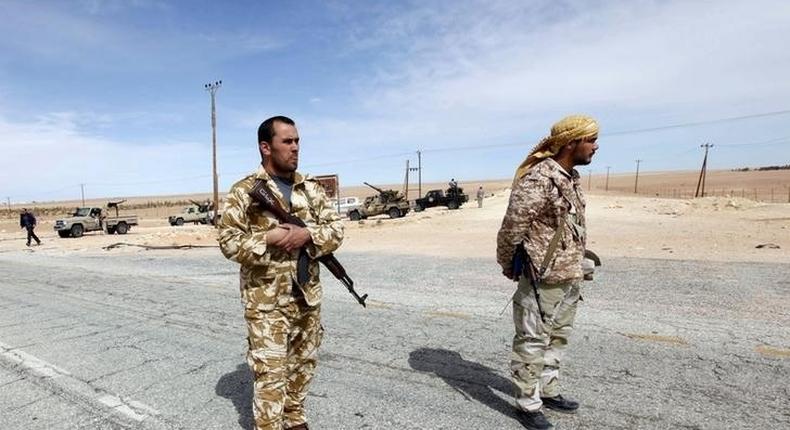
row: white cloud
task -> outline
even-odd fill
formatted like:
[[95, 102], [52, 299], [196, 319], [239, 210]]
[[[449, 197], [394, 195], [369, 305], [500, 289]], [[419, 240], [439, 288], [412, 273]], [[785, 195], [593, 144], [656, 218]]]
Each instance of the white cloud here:
[[[86, 183], [93, 193], [101, 195], [136, 195], [152, 193], [182, 192], [196, 189], [197, 179], [190, 185], [182, 182], [185, 176], [196, 176], [209, 173], [209, 159], [205, 154], [202, 143], [180, 142], [162, 142], [156, 145], [140, 145], [95, 136], [85, 133], [74, 119], [81, 115], [67, 112], [40, 116], [36, 121], [23, 123], [11, 122], [0, 115], [0, 134], [3, 138], [0, 147], [3, 156], [0, 160], [0, 184], [3, 184], [0, 194], [11, 196], [12, 200], [36, 200], [55, 199], [77, 195], [80, 183]], [[142, 188], [133, 184], [149, 182]], [[202, 181], [209, 184], [210, 179]]]
[[790, 73], [790, 57], [785, 55], [784, 42], [790, 39], [790, 4], [783, 2], [654, 2], [605, 2], [596, 7], [589, 3], [573, 5], [571, 15], [542, 24], [542, 18], [551, 16], [542, 6], [508, 7], [488, 7], [478, 2], [454, 11], [422, 9], [406, 15], [393, 17], [377, 37], [399, 39], [407, 48], [403, 55], [396, 56], [397, 65], [361, 87], [360, 94], [370, 111], [376, 113], [408, 112], [415, 116], [422, 113], [463, 111], [467, 114], [520, 112], [524, 114], [549, 110], [601, 109], [611, 107], [644, 109], [691, 104], [704, 108], [709, 116], [721, 103], [739, 103], [746, 100], [785, 101], [790, 93], [790, 84], [784, 77]]
[[[790, 59], [784, 46], [790, 38], [790, 3], [778, 1], [739, 1], [489, 2], [469, 1], [450, 3], [416, 2], [400, 8], [380, 8], [373, 11], [370, 25], [350, 32], [347, 56], [384, 52], [385, 61], [376, 64], [376, 73], [354, 80], [355, 87], [342, 117], [329, 112], [302, 122], [304, 131], [333, 144], [334, 153], [320, 154], [336, 161], [348, 153], [376, 155], [385, 148], [392, 152], [422, 148], [524, 142], [526, 149], [548, 130], [550, 124], [567, 113], [588, 112], [602, 119], [604, 132], [787, 109], [790, 98]], [[643, 134], [637, 139], [611, 139], [614, 145], [657, 144], [675, 153], [700, 138], [691, 130], [680, 130], [671, 135]], [[776, 129], [750, 128], [754, 123], [743, 122], [719, 129], [728, 131], [737, 126], [727, 140], [783, 136], [788, 134], [786, 127]], [[478, 165], [478, 178], [493, 174], [469, 155], [463, 162]], [[624, 154], [623, 166], [630, 166], [636, 154]], [[697, 164], [696, 153], [689, 152], [691, 166]], [[509, 166], [517, 160], [502, 159], [503, 165]], [[684, 167], [675, 159], [675, 169]]]
[[[278, 49], [284, 46], [284, 41], [264, 29], [239, 30], [230, 28], [208, 31], [191, 27], [188, 20], [177, 26], [161, 25], [159, 16], [152, 16], [152, 26], [140, 26], [125, 20], [124, 12], [131, 8], [150, 8], [156, 10], [165, 10], [169, 7], [155, 1], [139, 0], [131, 3], [111, 1], [87, 1], [82, 8], [71, 8], [65, 3], [50, 4], [13, 1], [0, 4], [0, 13], [5, 17], [0, 22], [0, 31], [13, 37], [0, 38], [0, 48], [8, 54], [14, 53], [26, 59], [40, 61], [95, 71], [100, 70], [117, 72], [132, 71], [163, 72], [177, 70], [189, 71], [209, 67], [225, 60]], [[12, 61], [14, 57], [6, 54], [0, 61]]]

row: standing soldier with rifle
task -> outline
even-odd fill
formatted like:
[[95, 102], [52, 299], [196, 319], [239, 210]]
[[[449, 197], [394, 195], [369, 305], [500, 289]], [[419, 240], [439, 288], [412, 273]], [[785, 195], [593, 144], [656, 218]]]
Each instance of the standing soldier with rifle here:
[[[257, 172], [235, 183], [229, 193], [219, 225], [219, 241], [221, 250], [226, 257], [240, 264], [241, 294], [248, 331], [249, 347], [247, 361], [254, 375], [253, 410], [256, 430], [308, 429], [304, 404], [317, 362], [317, 350], [321, 342], [323, 331], [320, 321], [322, 289], [319, 279], [319, 259], [337, 276], [344, 276], [344, 282], [353, 294], [353, 284], [331, 254], [340, 246], [343, 238], [343, 224], [318, 181], [296, 172], [300, 141], [294, 121], [286, 117], [278, 116], [265, 120], [258, 129], [258, 145], [263, 161]], [[354, 296], [364, 305], [364, 297]]]
[[589, 164], [597, 148], [598, 126], [595, 120], [586, 116], [577, 115], [564, 118], [552, 127], [551, 134], [537, 145], [517, 170], [508, 207], [497, 238], [497, 259], [505, 276], [519, 283], [513, 298], [513, 315], [515, 330], [511, 360], [511, 373], [516, 389], [516, 402], [522, 424], [531, 429], [548, 429], [553, 428], [541, 411], [542, 406], [561, 412], [574, 413], [580, 404], [561, 395], [558, 378], [561, 360], [572, 328], [580, 293], [580, 284], [584, 276], [582, 266], [585, 253], [585, 203], [576, 166]]

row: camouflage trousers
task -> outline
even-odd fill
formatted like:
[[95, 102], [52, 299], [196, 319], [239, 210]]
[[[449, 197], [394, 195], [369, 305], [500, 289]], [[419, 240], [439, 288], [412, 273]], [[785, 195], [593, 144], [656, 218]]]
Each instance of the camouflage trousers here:
[[528, 281], [522, 277], [513, 299], [513, 315], [515, 331], [511, 356], [511, 373], [516, 391], [515, 395], [517, 406], [524, 410], [531, 411], [539, 410], [542, 405], [541, 397], [553, 397], [560, 394], [559, 377], [560, 365], [572, 328], [580, 295], [580, 283], [540, 284], [538, 289], [541, 307], [544, 313], [545, 323], [541, 321], [533, 289]]
[[247, 361], [254, 375], [253, 411], [256, 430], [280, 430], [302, 424], [306, 422], [304, 403], [317, 363], [317, 351], [323, 335], [323, 329], [320, 323], [320, 306], [310, 307], [301, 299], [294, 298], [286, 305], [279, 306], [271, 311], [262, 311], [254, 309], [246, 309], [245, 314], [248, 330], [249, 349], [247, 355]]

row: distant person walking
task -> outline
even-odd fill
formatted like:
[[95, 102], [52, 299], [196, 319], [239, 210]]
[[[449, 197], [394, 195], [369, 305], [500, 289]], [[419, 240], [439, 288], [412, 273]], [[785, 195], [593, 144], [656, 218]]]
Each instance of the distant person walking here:
[[559, 384], [560, 366], [574, 322], [577, 306], [581, 296], [582, 266], [586, 247], [585, 204], [579, 174], [573, 167], [589, 164], [597, 149], [598, 123], [588, 116], [568, 116], [552, 126], [551, 133], [534, 148], [516, 172], [508, 207], [497, 237], [497, 260], [507, 278], [519, 281], [513, 300], [513, 317], [515, 329], [511, 358], [511, 375], [516, 388], [516, 402], [522, 424], [529, 429], [553, 429], [541, 410], [542, 406], [561, 412], [574, 413], [580, 404], [562, 395]]
[[482, 186], [481, 185], [477, 191], [476, 196], [476, 197], [478, 205], [478, 209], [483, 207], [483, 201], [485, 194], [485, 193]]
[[36, 241], [37, 245], [41, 244], [40, 240], [37, 236], [34, 231], [36, 224], [36, 219], [34, 215], [25, 208], [20, 215], [20, 227], [27, 229], [27, 240], [26, 245], [31, 247], [31, 241], [32, 239]]

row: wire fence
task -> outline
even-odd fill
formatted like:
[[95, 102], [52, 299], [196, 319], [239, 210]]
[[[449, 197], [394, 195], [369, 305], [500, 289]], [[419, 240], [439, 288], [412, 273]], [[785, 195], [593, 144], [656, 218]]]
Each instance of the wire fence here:
[[[703, 197], [741, 198], [763, 203], [790, 203], [790, 185], [782, 187], [742, 188], [707, 188]], [[602, 188], [593, 187], [589, 192], [594, 194], [630, 195], [644, 197], [650, 197], [674, 199], [691, 199], [695, 198], [696, 189], [672, 187], [664, 187], [647, 186], [641, 187], [634, 193], [633, 188], [611, 187], [607, 191]]]

